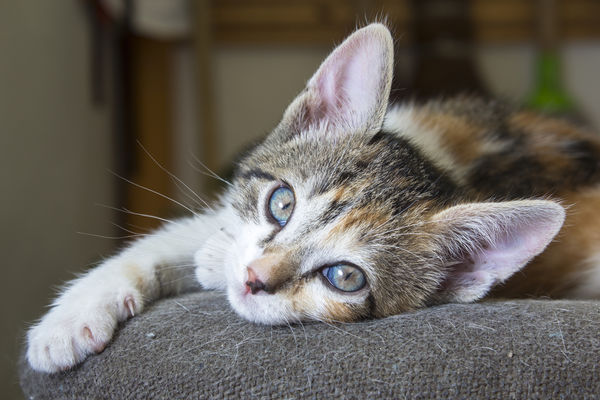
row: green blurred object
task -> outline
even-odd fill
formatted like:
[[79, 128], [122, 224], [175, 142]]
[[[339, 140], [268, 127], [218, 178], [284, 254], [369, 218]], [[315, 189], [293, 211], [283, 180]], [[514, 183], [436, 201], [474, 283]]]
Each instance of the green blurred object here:
[[557, 13], [557, 0], [537, 0], [538, 27], [538, 52], [535, 69], [535, 86], [534, 91], [526, 101], [526, 105], [531, 108], [540, 111], [570, 118], [578, 121], [582, 120], [575, 103], [565, 89], [563, 85], [560, 52]]
[[575, 112], [575, 104], [569, 95], [564, 89], [562, 83], [562, 72], [559, 54], [555, 51], [550, 51], [542, 50], [536, 62], [536, 87], [533, 93], [527, 101], [527, 106], [539, 110], [546, 112], [559, 114]]
[[537, 0], [537, 6], [536, 11], [538, 16], [537, 23], [538, 39], [537, 37], [538, 53], [535, 68], [535, 87], [532, 94], [526, 99], [525, 105], [535, 110], [561, 117], [566, 118], [575, 123], [588, 124], [587, 119], [580, 112], [576, 103], [566, 90], [563, 84], [562, 65], [560, 55], [559, 27], [557, 18], [559, 10], [557, 0]]

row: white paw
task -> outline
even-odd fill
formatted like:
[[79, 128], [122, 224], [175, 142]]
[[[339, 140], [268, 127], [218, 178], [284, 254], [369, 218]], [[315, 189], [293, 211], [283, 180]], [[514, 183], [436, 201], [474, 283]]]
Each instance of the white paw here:
[[88, 355], [101, 352], [110, 340], [119, 321], [123, 321], [141, 311], [143, 305], [141, 296], [134, 290], [117, 291], [113, 290], [92, 290], [91, 292], [67, 293], [58, 300], [58, 304], [52, 308], [50, 312], [43, 317], [39, 323], [31, 328], [27, 335], [28, 344], [27, 358], [32, 368], [36, 370], [50, 373], [68, 369], [84, 360]]

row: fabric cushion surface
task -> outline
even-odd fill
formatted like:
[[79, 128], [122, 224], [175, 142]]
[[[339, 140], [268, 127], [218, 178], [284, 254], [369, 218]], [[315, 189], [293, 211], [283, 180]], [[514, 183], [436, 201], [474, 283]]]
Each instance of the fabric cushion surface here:
[[594, 398], [600, 394], [600, 302], [576, 301], [523, 300], [444, 305], [383, 319], [350, 324], [305, 323], [300, 325], [274, 327], [251, 324], [241, 319], [232, 311], [223, 295], [211, 292], [199, 292], [160, 301], [123, 325], [116, 334], [112, 343], [100, 354], [91, 357], [71, 371], [50, 375], [32, 371], [22, 357], [19, 365], [22, 389], [28, 399], [105, 399], [304, 398], [471, 398], [504, 399]]

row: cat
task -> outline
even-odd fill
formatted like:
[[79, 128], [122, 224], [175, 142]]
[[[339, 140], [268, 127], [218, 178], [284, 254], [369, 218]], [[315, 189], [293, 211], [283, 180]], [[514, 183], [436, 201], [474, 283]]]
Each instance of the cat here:
[[498, 102], [462, 97], [418, 103], [388, 104], [394, 59], [392, 35], [383, 24], [371, 24], [353, 33], [328, 56], [284, 114], [282, 121], [266, 139], [239, 161], [232, 182], [216, 205], [200, 214], [168, 223], [156, 232], [138, 240], [67, 286], [46, 315], [28, 331], [27, 359], [34, 370], [54, 372], [70, 368], [106, 346], [119, 322], [139, 314], [153, 300], [201, 286], [226, 292], [232, 308], [243, 318], [261, 324], [278, 324], [302, 320], [353, 321], [365, 318], [380, 318], [441, 303], [477, 301], [487, 295], [599, 298], [600, 290], [600, 140], [591, 133], [560, 120], [517, 109]]

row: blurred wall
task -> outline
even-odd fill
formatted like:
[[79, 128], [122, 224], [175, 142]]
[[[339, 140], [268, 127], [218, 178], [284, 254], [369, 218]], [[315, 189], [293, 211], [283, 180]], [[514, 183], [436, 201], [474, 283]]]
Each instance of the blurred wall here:
[[[525, 45], [481, 46], [477, 51], [477, 60], [483, 76], [490, 89], [498, 95], [505, 96], [514, 101], [523, 101], [533, 89], [535, 64], [535, 49], [531, 46]], [[600, 131], [600, 81], [597, 77], [600, 66], [600, 41], [578, 42], [566, 42], [562, 47], [561, 55], [563, 67], [563, 82], [568, 93], [572, 96], [583, 115], [596, 130]]]
[[21, 398], [20, 391], [16, 385], [15, 362], [24, 322], [31, 321], [42, 313], [54, 288], [90, 263], [109, 253], [113, 242], [81, 235], [78, 231], [105, 234], [112, 233], [112, 212], [104, 208], [95, 207], [94, 203], [113, 204], [111, 184], [113, 177], [106, 171], [111, 167], [110, 146], [111, 142], [109, 106], [96, 107], [91, 104], [89, 66], [90, 58], [86, 18], [79, 0], [44, 1], [20, 0], [0, 2], [0, 181], [2, 185], [0, 200], [0, 247], [2, 252], [0, 301], [2, 329], [0, 335], [0, 391], [2, 399]]
[[219, 157], [224, 168], [233, 157], [251, 142], [266, 134], [275, 127], [289, 103], [302, 89], [327, 53], [328, 49], [307, 47], [295, 48], [291, 47], [262, 48], [246, 47], [217, 49], [215, 56], [215, 81], [214, 85], [217, 117], [218, 140], [221, 150]]

